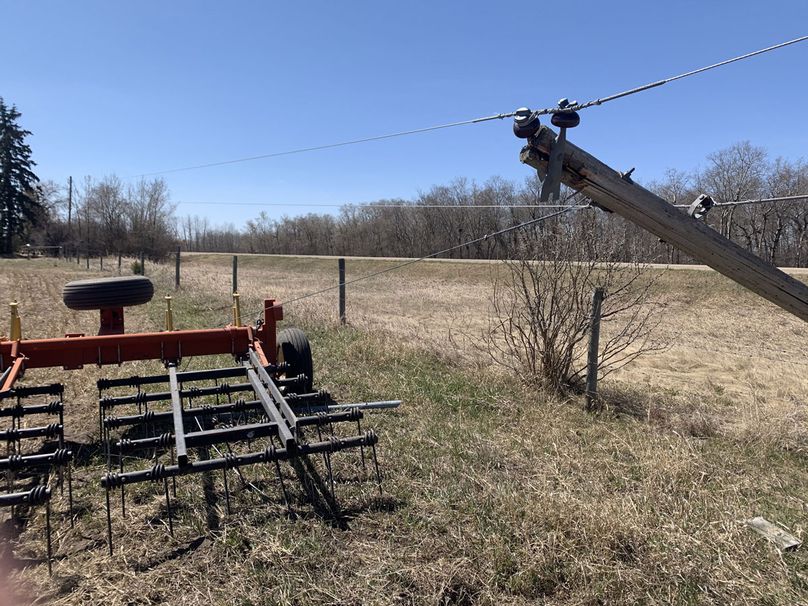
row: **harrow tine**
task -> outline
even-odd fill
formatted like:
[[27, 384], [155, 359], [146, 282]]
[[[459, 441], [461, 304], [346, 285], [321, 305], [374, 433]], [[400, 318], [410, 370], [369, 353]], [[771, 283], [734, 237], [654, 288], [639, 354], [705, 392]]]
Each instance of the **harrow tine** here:
[[107, 486], [105, 490], [106, 504], [107, 528], [109, 555], [112, 556], [113, 552], [113, 543], [112, 526], [111, 517], [110, 494], [110, 488]]
[[372, 443], [372, 456], [374, 464], [375, 469], [375, 473], [379, 491], [379, 495], [383, 497], [382, 481], [379, 464], [378, 465], [377, 453], [375, 443], [376, 445], [375, 439]]
[[288, 494], [282, 474], [279, 462], [276, 458], [274, 461], [276, 472], [281, 488], [284, 500], [288, 512], [291, 516], [292, 511]]
[[105, 416], [105, 412], [102, 401], [102, 390], [99, 386], [98, 390], [99, 412], [99, 439], [103, 442], [105, 438], [105, 429], [103, 424], [103, 420]]
[[[335, 495], [334, 481], [333, 477], [333, 473], [331, 463], [331, 454], [327, 451], [323, 451], [323, 459], [328, 475], [329, 483], [331, 487], [332, 495]], [[321, 443], [323, 440], [321, 429], [321, 425], [319, 424], [316, 426], [317, 428], [318, 439]], [[332, 437], [333, 435], [333, 426], [332, 428]]]
[[317, 493], [319, 492], [323, 497], [322, 501], [326, 506], [331, 517], [341, 525], [344, 523], [339, 505], [332, 493], [329, 493], [309, 456], [303, 456], [298, 459], [292, 459], [292, 461], [299, 462], [302, 460], [300, 467], [304, 476], [308, 478], [313, 496], [312, 501], [316, 507], [317, 501]]
[[[172, 476], [172, 488], [174, 497], [176, 498], [177, 492], [177, 486], [176, 477]], [[175, 453], [173, 448], [170, 448], [170, 456], [171, 466], [175, 465]], [[156, 456], [155, 459], [156, 461]]]
[[[126, 517], [125, 493], [125, 489], [122, 483], [120, 488], [121, 492], [121, 505], [122, 517]], [[119, 472], [122, 474], [124, 471], [123, 453], [123, 449], [121, 447], [119, 458]]]
[[52, 576], [52, 548], [51, 525], [51, 512], [50, 499], [46, 503], [46, 523], [47, 545], [47, 556], [49, 576]]
[[73, 500], [72, 477], [72, 470], [70, 465], [68, 465], [66, 474], [68, 482], [68, 491], [69, 511], [70, 523], [72, 529], [74, 526], [74, 505]]
[[227, 470], [226, 468], [222, 470], [225, 495], [226, 507], [226, 511], [228, 515], [231, 515], [230, 495], [227, 476]]
[[172, 513], [168, 484], [167, 477], [164, 477], [164, 489], [169, 526], [170, 535], [173, 539], [174, 533]]
[[[366, 472], [366, 459], [364, 450], [364, 446], [360, 445], [360, 453], [362, 468], [363, 472]], [[357, 425], [357, 431], [360, 436], [362, 432], [361, 423], [361, 418], [358, 417], [356, 421]]]
[[[251, 483], [246, 480], [241, 470], [237, 467], [233, 469], [240, 479], [242, 484], [242, 488], [246, 487], [247, 485]], [[228, 451], [229, 455], [234, 455], [231, 444], [228, 441], [226, 444]], [[218, 448], [217, 451], [218, 453]]]

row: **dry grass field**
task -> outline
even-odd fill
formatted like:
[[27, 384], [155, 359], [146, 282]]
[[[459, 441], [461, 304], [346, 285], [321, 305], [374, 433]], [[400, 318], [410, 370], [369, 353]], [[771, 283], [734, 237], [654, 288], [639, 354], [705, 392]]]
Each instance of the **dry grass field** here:
[[[487, 326], [492, 281], [503, 268], [489, 264], [427, 262], [348, 286], [348, 327], [338, 326], [336, 290], [286, 305], [288, 323], [303, 326], [312, 337], [316, 383], [342, 401], [401, 398], [401, 409], [368, 417], [367, 424], [380, 434], [379, 454], [384, 477], [384, 496], [379, 497], [372, 482], [355, 482], [355, 466], [346, 460], [336, 491], [346, 514], [343, 525], [321, 517], [297, 494], [290, 517], [267, 475], [268, 500], [237, 490], [230, 516], [218, 502], [219, 529], [209, 532], [198, 478], [182, 479], [175, 539], [168, 536], [160, 492], [149, 487], [135, 494], [125, 519], [115, 510], [115, 555], [106, 553], [103, 493], [97, 482], [105, 467], [97, 452], [97, 378], [156, 371], [155, 363], [76, 371], [30, 371], [26, 383], [65, 382], [68, 438], [86, 450], [75, 473], [77, 517], [74, 529], [64, 520], [65, 501], [56, 498], [54, 575], [49, 579], [44, 561], [44, 513], [35, 509], [23, 527], [2, 518], [9, 588], [0, 591], [0, 602], [75, 604], [671, 604], [808, 604], [808, 560], [802, 550], [782, 554], [748, 529], [744, 521], [760, 514], [803, 539], [808, 508], [808, 433], [807, 325], [710, 271], [669, 270], [658, 278], [659, 338], [667, 343], [667, 351], [640, 359], [603, 382], [607, 411], [588, 415], [575, 397], [564, 401], [531, 391], [487, 364], [474, 347], [475, 336]], [[1, 300], [19, 299], [26, 338], [97, 330], [94, 313], [68, 311], [60, 301], [63, 282], [102, 273], [65, 262], [40, 259], [0, 261]], [[229, 321], [230, 257], [192, 254], [183, 260], [182, 290], [173, 293], [173, 266], [146, 266], [160, 293], [174, 294], [177, 328], [225, 325]], [[241, 256], [239, 282], [245, 314], [260, 309], [264, 295], [287, 301], [337, 283], [336, 260]], [[128, 310], [127, 330], [161, 329], [163, 305], [158, 295], [151, 304]], [[391, 266], [391, 261], [348, 260], [348, 279]]]

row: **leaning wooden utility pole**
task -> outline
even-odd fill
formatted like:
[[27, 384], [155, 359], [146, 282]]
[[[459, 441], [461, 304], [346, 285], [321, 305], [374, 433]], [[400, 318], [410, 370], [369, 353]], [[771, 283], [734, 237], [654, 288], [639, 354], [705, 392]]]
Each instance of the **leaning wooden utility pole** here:
[[[567, 140], [563, 146], [561, 182], [584, 195], [598, 205], [631, 221], [750, 290], [808, 323], [808, 286], [786, 274], [718, 233], [703, 222], [693, 218], [651, 192], [636, 184], [627, 175], [623, 175]], [[521, 161], [536, 169], [541, 177], [546, 175], [549, 157], [557, 138], [552, 130], [542, 125], [528, 140], [520, 155]]]

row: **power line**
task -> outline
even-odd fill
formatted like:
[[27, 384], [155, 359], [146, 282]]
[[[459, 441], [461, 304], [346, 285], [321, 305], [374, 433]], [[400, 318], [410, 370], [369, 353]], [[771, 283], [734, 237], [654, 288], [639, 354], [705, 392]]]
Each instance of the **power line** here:
[[140, 174], [135, 177], [145, 177], [227, 165], [258, 160], [298, 154], [341, 147], [421, 133], [496, 120], [515, 116], [515, 112], [504, 114], [499, 114], [443, 124], [368, 137], [321, 145], [295, 149], [228, 160], [188, 166]]
[[[248, 206], [253, 207], [328, 208], [339, 208], [410, 209], [414, 210], [423, 209], [451, 209], [455, 210], [472, 209], [539, 209], [586, 208], [588, 205], [548, 204], [459, 204], [455, 205], [441, 204], [422, 204], [350, 203], [315, 203], [233, 202], [177, 202], [178, 205]], [[755, 204], [808, 200], [808, 194], [798, 195], [751, 199], [716, 203], [716, 207], [727, 206], [750, 205]], [[690, 204], [674, 204], [678, 208], [689, 208]]]
[[[762, 198], [749, 199], [737, 201], [719, 202], [715, 203], [716, 207], [728, 206], [751, 205], [765, 203], [769, 203], [793, 201], [805, 200], [808, 201], [808, 194], [803, 195], [782, 196], [778, 197]], [[690, 204], [676, 204], [676, 208], [689, 208]]]
[[[743, 60], [797, 43], [808, 40], [808, 34], [791, 40], [741, 55], [716, 63], [663, 79], [605, 97], [593, 100], [585, 103], [572, 105], [565, 108], [565, 111], [575, 111], [601, 105], [607, 102], [621, 98], [669, 83], [677, 80], [682, 79], [739, 61]], [[553, 113], [552, 111], [540, 110], [546, 113]]]
[[[193, 165], [139, 174], [134, 177], [154, 176], [233, 164], [324, 150], [422, 133], [514, 117], [520, 110], [437, 125], [333, 143], [250, 156], [234, 159]], [[741, 55], [670, 77], [584, 103], [567, 106], [562, 110], [557, 107], [540, 109], [534, 112], [538, 115], [575, 111], [599, 105], [707, 71], [807, 40], [807, 35]]]
[[[396, 265], [349, 280], [343, 283], [347, 285], [352, 284], [403, 268], [410, 265], [448, 253], [461, 248], [499, 236], [512, 231], [540, 223], [574, 210], [589, 207], [571, 206], [556, 212], [500, 230], [448, 248], [414, 259], [409, 260]], [[307, 293], [295, 298], [283, 302], [284, 306], [340, 288], [340, 283], [320, 290]]]
[[[349, 203], [319, 203], [315, 204], [299, 203], [274, 203], [230, 202], [225, 203], [213, 202], [178, 202], [179, 205], [212, 205], [270, 207], [308, 207], [331, 208], [374, 208], [383, 209], [387, 208], [398, 209], [508, 209], [516, 208], [531, 209], [543, 209], [570, 208], [568, 204], [508, 205], [495, 205], [465, 204], [451, 205], [429, 204], [393, 204], [361, 203], [357, 204]], [[579, 205], [578, 208], [586, 208], [588, 205]]]

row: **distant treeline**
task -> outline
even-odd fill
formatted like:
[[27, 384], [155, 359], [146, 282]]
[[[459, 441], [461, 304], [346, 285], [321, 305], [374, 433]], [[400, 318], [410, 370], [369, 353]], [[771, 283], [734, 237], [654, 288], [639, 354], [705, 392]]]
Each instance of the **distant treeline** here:
[[[185, 251], [418, 257], [457, 245], [553, 211], [529, 206], [539, 204], [540, 182], [532, 177], [520, 185], [496, 177], [481, 185], [460, 178], [449, 185], [437, 186], [411, 200], [381, 200], [371, 205], [346, 205], [336, 214], [311, 214], [273, 219], [262, 213], [242, 228], [212, 225], [207, 219], [196, 216], [175, 218], [165, 182], [159, 179], [127, 187], [114, 177], [96, 181], [88, 179], [75, 195], [69, 227], [63, 195], [52, 195], [51, 218], [38, 236], [41, 243], [62, 244], [95, 254], [103, 252], [145, 253], [156, 260], [165, 256], [178, 245]], [[688, 204], [703, 191], [719, 202], [808, 194], [808, 166], [804, 161], [769, 160], [765, 150], [744, 142], [709, 155], [704, 168], [688, 173], [671, 169], [662, 180], [646, 185], [673, 204]], [[603, 249], [618, 260], [639, 260], [651, 262], [684, 262], [691, 261], [655, 237], [616, 216], [594, 210], [571, 212], [534, 230], [516, 231], [502, 237], [486, 239], [446, 255], [457, 258], [503, 258], [519, 238], [554, 235], [608, 243]], [[713, 228], [765, 259], [780, 265], [808, 266], [808, 201], [794, 201], [716, 208], [706, 218]], [[585, 204], [586, 200], [566, 192], [565, 202]]]

